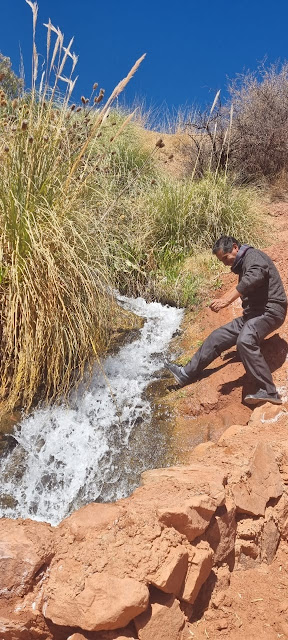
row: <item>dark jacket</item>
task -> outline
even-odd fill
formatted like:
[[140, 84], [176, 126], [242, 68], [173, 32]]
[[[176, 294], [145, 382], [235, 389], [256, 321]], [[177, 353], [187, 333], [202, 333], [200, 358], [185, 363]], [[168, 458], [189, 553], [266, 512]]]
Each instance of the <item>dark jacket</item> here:
[[254, 317], [262, 314], [266, 312], [278, 317], [285, 317], [287, 305], [287, 300], [284, 288], [278, 270], [270, 257], [263, 252], [248, 245], [242, 245], [237, 254], [235, 262], [232, 268], [232, 272], [239, 274], [239, 281], [236, 287], [242, 298], [243, 313], [244, 317]]

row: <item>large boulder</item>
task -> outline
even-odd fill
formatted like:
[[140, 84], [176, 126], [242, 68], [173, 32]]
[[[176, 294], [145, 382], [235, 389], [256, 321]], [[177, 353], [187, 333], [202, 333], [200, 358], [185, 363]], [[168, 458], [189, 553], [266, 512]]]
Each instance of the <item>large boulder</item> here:
[[[145, 584], [152, 584], [165, 592], [178, 594], [186, 574], [188, 553], [186, 548], [187, 542], [186, 538], [173, 528], [167, 528], [159, 520], [152, 499], [148, 502], [144, 500], [128, 498], [115, 505], [115, 509], [98, 509], [107, 505], [92, 504], [82, 509], [65, 520], [58, 528], [56, 535], [58, 554], [64, 553], [66, 558], [75, 573], [83, 574], [83, 579], [88, 578], [91, 573], [99, 574], [103, 572], [121, 579], [127, 577]], [[51, 575], [54, 575], [55, 562], [52, 566]]]
[[36, 574], [49, 562], [53, 554], [52, 529], [49, 524], [26, 520], [12, 520], [4, 518], [0, 520], [0, 573], [1, 577], [0, 594], [6, 598], [25, 595], [31, 587]]
[[78, 574], [75, 580], [69, 578], [70, 572], [68, 563], [65, 567], [58, 565], [58, 571], [54, 571], [44, 592], [43, 615], [57, 625], [75, 627], [79, 627], [84, 630], [91, 631], [115, 629], [126, 626], [134, 617], [147, 609], [149, 602], [149, 592], [146, 586], [130, 578], [118, 578], [105, 572], [93, 574], [86, 578]]

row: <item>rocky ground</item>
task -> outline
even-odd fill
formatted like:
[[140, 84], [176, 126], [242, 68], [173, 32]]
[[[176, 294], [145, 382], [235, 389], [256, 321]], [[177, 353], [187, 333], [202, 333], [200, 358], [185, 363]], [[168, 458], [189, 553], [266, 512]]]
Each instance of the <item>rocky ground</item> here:
[[[77, 511], [55, 528], [40, 522], [0, 519], [0, 631], [2, 640], [137, 640], [216, 640], [227, 637], [231, 640], [288, 639], [288, 387], [287, 378], [288, 323], [266, 340], [263, 349], [283, 400], [283, 406], [264, 405], [252, 411], [241, 402], [247, 388], [243, 367], [234, 350], [222, 355], [198, 382], [178, 391], [170, 379], [166, 398], [177, 414], [174, 435], [174, 445], [182, 465], [144, 472], [142, 485], [130, 497], [113, 504], [91, 504]], [[236, 304], [217, 315], [205, 308], [193, 321], [187, 316], [180, 347], [188, 358], [210, 331], [240, 312]], [[274, 223], [273, 245], [267, 250], [274, 259], [288, 290], [288, 205], [284, 202], [269, 205], [268, 216]], [[223, 289], [231, 287], [233, 281], [229, 273], [225, 279]]]

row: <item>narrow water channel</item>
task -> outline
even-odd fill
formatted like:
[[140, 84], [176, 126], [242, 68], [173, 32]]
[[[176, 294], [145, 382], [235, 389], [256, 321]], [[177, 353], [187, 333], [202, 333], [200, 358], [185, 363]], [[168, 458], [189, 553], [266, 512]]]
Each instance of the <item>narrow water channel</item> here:
[[0, 460], [0, 516], [14, 518], [20, 517], [46, 521], [55, 525], [75, 509], [92, 501], [113, 501], [130, 494], [138, 484], [141, 472], [146, 469], [165, 464], [165, 452], [168, 437], [151, 423], [151, 406], [144, 392], [163, 366], [163, 361], [170, 342], [183, 317], [183, 311], [156, 303], [147, 303], [142, 298], [130, 299], [119, 295], [119, 304], [146, 319], [137, 339], [121, 348], [117, 354], [107, 358], [103, 365], [104, 375], [96, 368], [89, 387], [78, 391], [68, 406], [58, 406], [39, 409], [16, 426], [14, 435], [17, 444], [7, 457]]

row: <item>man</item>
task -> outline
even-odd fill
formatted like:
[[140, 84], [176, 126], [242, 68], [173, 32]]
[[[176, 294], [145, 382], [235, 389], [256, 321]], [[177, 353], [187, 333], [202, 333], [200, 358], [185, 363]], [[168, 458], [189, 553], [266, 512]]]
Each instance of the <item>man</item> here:
[[235, 319], [211, 333], [187, 365], [183, 367], [170, 363], [165, 364], [181, 387], [190, 384], [198, 377], [202, 370], [223, 352], [236, 344], [241, 359], [247, 373], [256, 384], [257, 392], [246, 395], [245, 402], [251, 405], [256, 405], [266, 401], [276, 404], [281, 404], [281, 399], [273, 382], [270, 370], [260, 350], [260, 344], [267, 335], [281, 326], [285, 319], [287, 308], [287, 299], [280, 276], [271, 258], [263, 252], [246, 244], [241, 245], [234, 237], [226, 236], [221, 236], [214, 245], [213, 252], [223, 264], [231, 267], [231, 271], [238, 275], [238, 284], [221, 297], [212, 301], [210, 305], [211, 310], [217, 313], [229, 305], [239, 297], [242, 298], [243, 315]]

